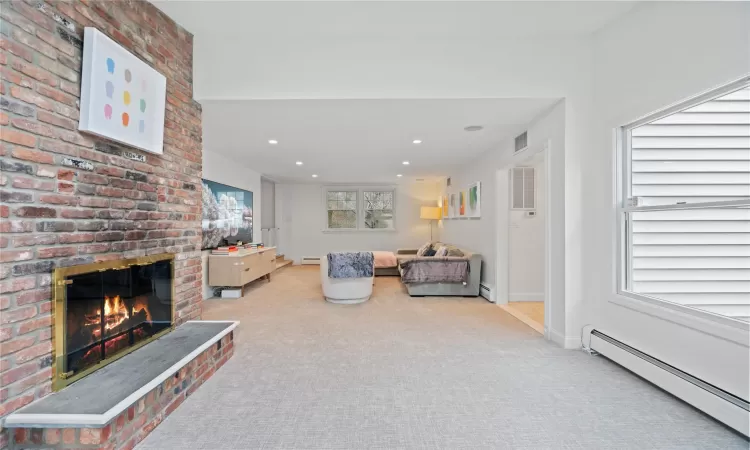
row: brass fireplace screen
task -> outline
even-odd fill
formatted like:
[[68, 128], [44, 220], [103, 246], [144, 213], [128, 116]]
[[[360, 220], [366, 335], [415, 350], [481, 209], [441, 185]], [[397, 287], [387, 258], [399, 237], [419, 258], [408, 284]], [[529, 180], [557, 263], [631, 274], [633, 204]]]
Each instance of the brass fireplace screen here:
[[85, 265], [55, 269], [54, 334], [53, 389], [58, 390], [172, 330], [174, 313], [173, 277], [173, 254], [163, 254], [123, 260], [102, 262]]

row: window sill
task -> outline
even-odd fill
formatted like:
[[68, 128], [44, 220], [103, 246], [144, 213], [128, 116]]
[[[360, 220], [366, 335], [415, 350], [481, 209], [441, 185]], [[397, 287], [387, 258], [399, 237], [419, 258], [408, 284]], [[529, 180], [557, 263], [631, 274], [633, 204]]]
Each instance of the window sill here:
[[748, 347], [748, 339], [750, 332], [750, 324], [677, 304], [629, 292], [617, 292], [610, 302], [614, 304], [689, 328], [729, 341]]
[[323, 229], [322, 232], [325, 233], [385, 233], [393, 233], [397, 231], [395, 228], [390, 228], [386, 229]]

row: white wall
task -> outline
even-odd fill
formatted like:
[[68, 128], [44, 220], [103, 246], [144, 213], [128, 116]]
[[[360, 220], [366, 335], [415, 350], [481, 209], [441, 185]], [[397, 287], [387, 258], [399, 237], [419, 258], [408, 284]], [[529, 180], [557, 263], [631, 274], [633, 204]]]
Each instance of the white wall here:
[[509, 234], [509, 301], [543, 301], [545, 284], [545, 251], [546, 191], [546, 178], [544, 159], [537, 157], [520, 165], [535, 168], [536, 191], [535, 216], [528, 216], [526, 211], [518, 210], [512, 210], [509, 214], [510, 227]]
[[[574, 348], [580, 344], [580, 321], [566, 316], [581, 315], [580, 306], [585, 286], [581, 249], [583, 238], [581, 226], [582, 211], [581, 162], [588, 138], [593, 94], [592, 85], [592, 43], [589, 37], [521, 39], [489, 39], [472, 36], [400, 36], [366, 35], [354, 40], [334, 36], [312, 39], [303, 37], [293, 45], [279, 41], [271, 41], [245, 49], [246, 58], [236, 63], [242, 68], [255, 61], [262, 61], [261, 70], [224, 71], [221, 75], [210, 70], [232, 56], [230, 51], [201, 40], [197, 33], [195, 41], [196, 76], [196, 99], [299, 99], [446, 98], [565, 98], [564, 107], [557, 111], [560, 120], [540, 124], [540, 135], [552, 136], [543, 128], [547, 126], [559, 137], [550, 161], [555, 207], [559, 209], [559, 221], [553, 231], [552, 247], [553, 263], [565, 268], [564, 272], [549, 284], [561, 294], [558, 318], [562, 321], [555, 327], [557, 342]], [[489, 255], [494, 254], [496, 247], [487, 248], [487, 241], [480, 237], [492, 234], [484, 232], [475, 236], [464, 236], [467, 246]], [[281, 251], [290, 255], [299, 251], [287, 248], [286, 233], [282, 230], [278, 240]], [[490, 283], [494, 283], [494, 260], [490, 259], [483, 271]], [[484, 192], [494, 187], [494, 176], [488, 176], [484, 167], [476, 167], [477, 172], [485, 171], [479, 180], [492, 179], [483, 188]], [[284, 215], [285, 200], [280, 198], [277, 189], [276, 210], [277, 219]], [[494, 206], [484, 201], [483, 214], [493, 214]], [[490, 227], [483, 218], [479, 228], [486, 230]], [[338, 237], [334, 242], [347, 242], [347, 237]], [[283, 220], [277, 220], [277, 227], [285, 227]], [[456, 233], [463, 225], [455, 225]], [[216, 76], [224, 77], [218, 83]]]
[[[416, 248], [430, 239], [430, 221], [419, 219], [421, 206], [436, 206], [440, 191], [434, 182], [405, 182], [396, 185], [396, 213], [395, 222], [396, 232], [324, 232], [325, 210], [322, 201], [322, 186], [311, 184], [276, 184], [277, 205], [282, 204], [280, 239], [286, 259], [291, 259], [298, 263], [301, 257], [316, 257], [331, 251], [377, 250], [394, 251], [398, 248]], [[437, 240], [438, 226], [434, 224], [435, 237]]]
[[[261, 176], [251, 168], [208, 149], [203, 150], [203, 173], [202, 178], [253, 192], [253, 242], [261, 242], [261, 233], [260, 228], [262, 212], [261, 187]], [[207, 250], [202, 252], [203, 280], [203, 299], [213, 297], [213, 291], [208, 285], [208, 256], [210, 252]]]
[[[579, 326], [588, 323], [625, 342], [734, 394], [747, 399], [750, 393], [748, 383], [750, 368], [747, 333], [734, 333], [730, 329], [635, 302], [628, 308], [612, 303], [623, 299], [615, 293], [615, 253], [616, 247], [613, 130], [653, 111], [750, 73], [750, 4], [741, 2], [669, 2], [642, 4], [620, 20], [594, 35], [595, 116], [591, 124], [591, 139], [581, 166], [584, 174], [582, 229], [585, 236], [583, 251], [585, 286], [582, 314], [575, 318]], [[737, 337], [739, 342], [718, 338], [714, 334]], [[669, 320], [657, 318], [654, 314], [668, 314]], [[701, 327], [705, 332], [693, 328]]]
[[267, 179], [262, 178], [261, 181], [261, 186], [260, 193], [262, 208], [261, 214], [264, 221], [259, 223], [259, 228], [270, 228], [275, 227], [275, 183]]
[[[445, 241], [481, 253], [483, 257], [481, 281], [497, 289], [496, 270], [505, 263], [498, 261], [497, 251], [499, 231], [497, 196], [498, 189], [496, 175], [499, 170], [505, 170], [543, 150], [549, 145], [548, 163], [553, 211], [549, 219], [553, 225], [550, 246], [552, 264], [560, 270], [550, 280], [550, 289], [555, 295], [553, 309], [558, 314], [553, 314], [549, 332], [560, 345], [565, 345], [566, 327], [564, 290], [568, 271], [564, 258], [566, 249], [565, 230], [566, 181], [565, 177], [566, 127], [567, 101], [563, 100], [528, 126], [528, 149], [517, 156], [513, 154], [514, 143], [513, 138], [509, 138], [460, 170], [451, 175], [453, 184], [459, 187], [479, 180], [482, 184], [482, 218], [470, 220], [447, 220], [442, 223], [441, 238]], [[500, 195], [510, 195], [506, 185], [499, 189]], [[570, 330], [571, 342], [578, 330]], [[508, 298], [498, 298], [499, 303], [507, 302]]]

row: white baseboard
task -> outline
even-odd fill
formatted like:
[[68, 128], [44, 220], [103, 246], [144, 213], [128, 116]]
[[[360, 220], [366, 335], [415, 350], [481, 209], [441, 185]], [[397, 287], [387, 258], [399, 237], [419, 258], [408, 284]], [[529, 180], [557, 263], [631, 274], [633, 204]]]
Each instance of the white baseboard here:
[[547, 332], [548, 338], [553, 342], [562, 347], [566, 349], [581, 349], [581, 340], [580, 336], [576, 335], [572, 336], [565, 336], [564, 334], [550, 328]]
[[511, 302], [521, 302], [525, 301], [534, 302], [544, 302], [544, 292], [538, 293], [508, 293], [510, 303]]
[[[682, 377], [660, 367], [658, 363], [665, 364], [660, 361], [656, 363], [608, 341], [597, 335], [590, 335], [592, 328], [584, 331], [584, 339], [589, 338], [589, 347], [609, 359], [638, 375], [729, 426], [746, 436], [750, 435], [750, 422], [747, 410], [696, 384], [689, 379]], [[654, 358], [647, 355], [643, 354], [647, 357]]]

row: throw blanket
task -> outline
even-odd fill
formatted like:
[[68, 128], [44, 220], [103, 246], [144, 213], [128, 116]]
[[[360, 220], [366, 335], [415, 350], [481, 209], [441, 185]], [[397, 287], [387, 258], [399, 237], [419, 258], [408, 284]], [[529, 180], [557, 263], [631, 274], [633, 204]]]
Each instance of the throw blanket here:
[[327, 257], [328, 265], [328, 274], [329, 278], [365, 278], [374, 276], [374, 258], [372, 252], [341, 252], [337, 253], [328, 253]]
[[469, 261], [465, 259], [461, 259], [449, 257], [431, 257], [426, 259], [414, 259], [405, 261], [401, 263], [402, 272], [402, 282], [407, 283], [427, 283], [434, 282], [457, 283], [462, 283], [468, 281], [469, 267]]
[[393, 252], [383, 251], [373, 251], [374, 261], [375, 268], [387, 268], [396, 267], [398, 264], [396, 256]]

